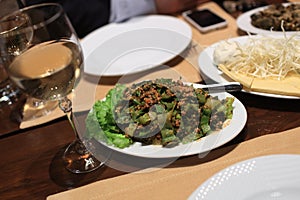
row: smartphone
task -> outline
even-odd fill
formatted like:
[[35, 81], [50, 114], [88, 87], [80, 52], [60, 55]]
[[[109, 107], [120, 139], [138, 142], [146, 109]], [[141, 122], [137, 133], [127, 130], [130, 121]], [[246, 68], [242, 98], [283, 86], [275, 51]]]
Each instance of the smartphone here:
[[207, 32], [217, 29], [223, 28], [227, 26], [227, 22], [226, 20], [215, 13], [208, 9], [200, 9], [196, 10], [191, 10], [183, 12], [182, 14], [184, 18], [185, 19], [195, 27], [204, 33]]

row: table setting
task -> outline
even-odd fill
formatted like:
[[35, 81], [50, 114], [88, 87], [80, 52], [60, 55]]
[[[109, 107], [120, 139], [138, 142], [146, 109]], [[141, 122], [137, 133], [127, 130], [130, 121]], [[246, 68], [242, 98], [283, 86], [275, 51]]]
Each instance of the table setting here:
[[[63, 11], [55, 3], [23, 8], [17, 16], [30, 16], [30, 22], [8, 37], [4, 33], [1, 42], [25, 33], [22, 49], [5, 49], [8, 43], [1, 48], [1, 56], [10, 79], [22, 92], [13, 104], [1, 106], [0, 149], [2, 153], [1, 174], [0, 198], [7, 199], [104, 199], [212, 199], [223, 197], [227, 199], [296, 199], [300, 196], [298, 187], [300, 180], [296, 167], [300, 161], [299, 139], [300, 121], [298, 74], [297, 52], [282, 51], [283, 45], [293, 45], [298, 32], [257, 31], [247, 28], [251, 15], [267, 8], [266, 6], [253, 9], [236, 17], [214, 2], [200, 4], [198, 9], [210, 9], [226, 20], [227, 26], [213, 31], [202, 33], [180, 15], [153, 15], [138, 16], [121, 23], [111, 23], [96, 30], [79, 40]], [[236, 62], [233, 66], [247, 61], [257, 47], [245, 51], [241, 50], [247, 39], [251, 40], [250, 46], [258, 43], [260, 35], [276, 39], [281, 36], [285, 44], [277, 46], [280, 52], [275, 56], [289, 68], [286, 74], [278, 76], [274, 69], [257, 67], [255, 73], [241, 66], [241, 72], [237, 72], [237, 68], [230, 68], [230, 62]], [[32, 119], [32, 112], [25, 109], [32, 97], [46, 102], [55, 102], [55, 108]], [[230, 45], [235, 44], [235, 51], [226, 46], [217, 51], [221, 44]], [[32, 15], [30, 9], [43, 9]], [[259, 59], [255, 58], [251, 60], [255, 67]], [[66, 61], [71, 69], [64, 71]], [[43, 86], [37, 85], [47, 78]], [[39, 22], [41, 15], [47, 16]], [[49, 63], [50, 67], [39, 63]], [[266, 71], [273, 70], [270, 76]], [[264, 80], [270, 81], [267, 87]], [[269, 75], [261, 78], [260, 74]], [[50, 79], [55, 74], [57, 78]], [[60, 84], [55, 83], [66, 80]]]

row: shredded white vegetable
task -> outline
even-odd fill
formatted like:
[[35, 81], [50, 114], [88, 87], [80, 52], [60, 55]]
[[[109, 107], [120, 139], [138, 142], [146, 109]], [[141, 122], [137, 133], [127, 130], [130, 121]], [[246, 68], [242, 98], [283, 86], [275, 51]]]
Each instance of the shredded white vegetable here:
[[[279, 80], [285, 77], [289, 72], [293, 71], [300, 74], [300, 39], [295, 35], [289, 37], [261, 36], [249, 36], [249, 38], [245, 44], [241, 44], [235, 41], [225, 41], [220, 43], [216, 48], [214, 54], [214, 59], [217, 63], [215, 64], [224, 64], [229, 70], [249, 76], [253, 77], [264, 78], [270, 78], [268, 77], [276, 78]], [[226, 54], [226, 57], [220, 59], [220, 56], [225, 47], [231, 49], [232, 55]], [[236, 49], [234, 52], [232, 49]]]

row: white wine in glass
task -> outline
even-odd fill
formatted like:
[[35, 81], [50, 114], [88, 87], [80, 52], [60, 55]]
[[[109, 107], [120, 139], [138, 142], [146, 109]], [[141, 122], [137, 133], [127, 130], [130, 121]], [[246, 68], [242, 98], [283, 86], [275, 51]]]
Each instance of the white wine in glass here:
[[83, 138], [80, 138], [72, 120], [72, 103], [68, 96], [76, 86], [80, 79], [83, 68], [83, 56], [80, 44], [77, 36], [70, 22], [59, 4], [49, 3], [45, 3], [23, 8], [11, 15], [21, 14], [20, 13], [27, 15], [30, 20], [31, 25], [20, 30], [17, 32], [26, 34], [31, 31], [32, 33], [32, 38], [30, 43], [30, 47], [20, 53], [19, 55], [12, 58], [11, 63], [7, 68], [8, 74], [11, 80], [23, 91], [30, 96], [39, 99], [49, 101], [59, 101], [59, 107], [66, 113], [75, 133], [76, 139], [73, 143], [71, 143], [65, 151], [63, 159], [64, 159], [68, 170], [74, 173], [83, 173], [93, 171], [103, 164], [94, 157], [85, 147]]

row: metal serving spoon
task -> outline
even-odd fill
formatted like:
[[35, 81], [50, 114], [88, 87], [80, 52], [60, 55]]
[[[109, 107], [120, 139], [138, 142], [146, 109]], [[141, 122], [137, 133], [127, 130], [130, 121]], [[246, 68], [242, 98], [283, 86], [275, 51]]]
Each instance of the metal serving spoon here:
[[201, 88], [210, 92], [210, 93], [215, 92], [237, 92], [242, 90], [243, 89], [243, 85], [241, 83], [237, 82], [226, 82], [228, 83], [223, 83], [211, 84], [207, 85], [194, 83], [187, 83], [185, 84], [192, 85], [196, 88]]

